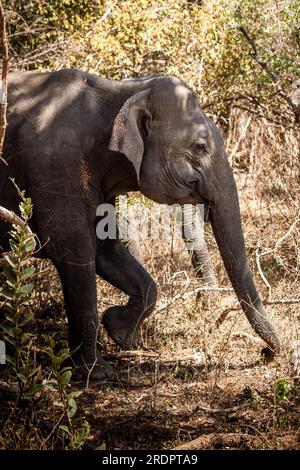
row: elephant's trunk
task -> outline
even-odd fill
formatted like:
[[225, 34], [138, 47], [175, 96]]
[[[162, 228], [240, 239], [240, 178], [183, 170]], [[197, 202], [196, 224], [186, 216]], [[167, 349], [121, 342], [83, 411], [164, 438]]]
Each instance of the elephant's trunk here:
[[265, 309], [260, 299], [253, 281], [252, 275], [250, 271], [246, 255], [244, 239], [242, 229], [238, 197], [236, 186], [231, 170], [228, 163], [226, 170], [222, 177], [224, 187], [224, 177], [226, 182], [226, 191], [217, 191], [221, 196], [220, 200], [216, 201], [210, 213], [212, 227], [224, 264], [233, 287], [243, 310], [249, 322], [259, 336], [267, 343], [271, 350], [276, 353], [280, 353], [280, 341], [272, 325], [268, 319]]

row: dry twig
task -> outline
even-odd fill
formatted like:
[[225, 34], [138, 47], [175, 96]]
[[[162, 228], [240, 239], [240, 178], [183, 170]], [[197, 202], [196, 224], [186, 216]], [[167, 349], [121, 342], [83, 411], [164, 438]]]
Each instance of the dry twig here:
[[5, 15], [3, 7], [1, 0], [0, 1], [0, 26], [1, 48], [2, 70], [1, 76], [0, 89], [0, 158], [4, 161], [2, 158], [3, 145], [7, 123], [6, 117], [7, 101], [7, 86], [8, 64], [8, 45], [6, 29], [6, 24]]
[[118, 359], [137, 358], [143, 359], [141, 358], [146, 358], [152, 359], [160, 363], [165, 364], [169, 364], [180, 362], [188, 362], [193, 361], [198, 364], [202, 362], [202, 355], [199, 353], [190, 354], [182, 356], [177, 356], [169, 358], [164, 358], [159, 354], [145, 351], [141, 350], [130, 350], [126, 351], [122, 351], [113, 353], [109, 353], [109, 357]]
[[[255, 60], [260, 67], [264, 69], [267, 74], [275, 84], [278, 82], [278, 77], [265, 60], [263, 60], [258, 51], [256, 44], [254, 40], [242, 25], [238, 25], [237, 28], [243, 35], [252, 49], [251, 57]], [[288, 104], [294, 113], [296, 112], [296, 108], [291, 99], [282, 89], [278, 89], [276, 94], [284, 99]]]
[[212, 433], [208, 434], [205, 434], [197, 438], [179, 445], [171, 450], [207, 450], [216, 448], [218, 449], [222, 449], [230, 447], [233, 448], [239, 447], [245, 442], [252, 442], [255, 438], [255, 437], [245, 433], [228, 433], [224, 434], [216, 433]]
[[242, 409], [248, 408], [248, 407], [253, 405], [253, 402], [248, 402], [240, 405], [233, 406], [228, 408], [212, 408], [201, 405], [197, 405], [194, 410], [194, 412], [198, 411], [198, 410], [213, 414], [224, 414], [233, 412], [238, 411]]

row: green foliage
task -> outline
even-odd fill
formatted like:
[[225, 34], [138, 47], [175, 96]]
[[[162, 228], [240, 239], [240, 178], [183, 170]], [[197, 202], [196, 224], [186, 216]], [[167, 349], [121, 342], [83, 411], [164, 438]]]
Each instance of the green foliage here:
[[[27, 227], [32, 214], [32, 206], [30, 198], [26, 198], [24, 192], [18, 192], [21, 197], [20, 212], [24, 225], [14, 226], [10, 233], [10, 252], [4, 256], [8, 264], [3, 270], [3, 284], [0, 288], [0, 301], [3, 301], [4, 317], [0, 322], [0, 327], [4, 334], [3, 338], [10, 350], [10, 354], [5, 356], [10, 365], [8, 376], [9, 382], [18, 382], [18, 391], [13, 410], [0, 425], [0, 447], [11, 449], [38, 448], [44, 448], [49, 440], [40, 434], [43, 422], [51, 416], [51, 421], [58, 413], [54, 410], [59, 410], [59, 414], [50, 434], [52, 444], [60, 441], [65, 449], [81, 449], [89, 433], [89, 425], [86, 420], [77, 415], [77, 405], [76, 400], [83, 392], [71, 389], [70, 381], [72, 376], [72, 368], [63, 366], [70, 353], [68, 349], [58, 349], [53, 337], [45, 337], [46, 349], [39, 351], [36, 338], [32, 331], [33, 327], [33, 312], [31, 308], [31, 298], [35, 273], [35, 267], [30, 264], [32, 255], [36, 247], [35, 235], [29, 231]], [[50, 367], [46, 367], [41, 359], [42, 352], [50, 358]], [[22, 407], [26, 403], [26, 413], [22, 413]], [[36, 441], [36, 436], [40, 436], [40, 443]]]
[[288, 380], [284, 378], [281, 378], [277, 380], [275, 386], [275, 396], [278, 401], [287, 400], [288, 395], [290, 391], [290, 384]]
[[10, 345], [13, 353], [6, 359], [11, 363], [18, 382], [20, 393], [30, 393], [32, 384], [38, 369], [30, 356], [29, 352], [33, 339], [32, 334], [27, 331], [27, 327], [33, 318], [33, 314], [30, 308], [30, 298], [33, 287], [31, 280], [35, 272], [34, 266], [28, 266], [28, 262], [36, 246], [35, 236], [27, 230], [27, 224], [32, 214], [32, 207], [30, 198], [26, 198], [23, 192], [19, 192], [22, 199], [20, 206], [21, 215], [24, 222], [24, 226], [15, 226], [10, 233], [11, 236], [10, 243], [11, 252], [4, 256], [8, 264], [3, 271], [5, 281], [4, 285], [0, 288], [0, 298], [4, 297], [4, 305], [5, 311], [4, 320], [1, 325], [4, 335], [4, 340]]
[[48, 348], [44, 351], [49, 357], [51, 359], [50, 378], [47, 384], [49, 390], [58, 392], [60, 398], [53, 402], [53, 406], [61, 410], [62, 414], [65, 418], [65, 423], [58, 426], [58, 436], [65, 442], [65, 448], [69, 450], [80, 450], [84, 444], [90, 430], [89, 425], [86, 419], [76, 416], [77, 410], [77, 405], [76, 400], [82, 393], [82, 391], [74, 390], [69, 391], [70, 389], [70, 383], [72, 375], [72, 371], [71, 367], [64, 367], [64, 363], [69, 355], [69, 349], [61, 349], [56, 354], [54, 353], [55, 345], [55, 340], [51, 337], [45, 337], [46, 341], [48, 344]]
[[[3, 5], [7, 12], [9, 20], [7, 24], [11, 49], [10, 54], [17, 57], [20, 56], [26, 57], [33, 51], [51, 46], [57, 39], [64, 40], [70, 35], [83, 25], [86, 19], [96, 15], [101, 4], [101, 0], [95, 0], [92, 2], [88, 0], [29, 0], [25, 2], [22, 0], [4, 0]], [[51, 55], [43, 58], [44, 64], [51, 64]], [[30, 62], [30, 66], [34, 66], [34, 63]]]
[[[24, 57], [25, 68], [56, 67], [75, 67], [95, 72], [101, 75], [116, 79], [139, 75], [156, 74], [170, 74], [178, 76], [187, 82], [199, 95], [204, 106], [217, 117], [220, 123], [226, 126], [233, 100], [242, 100], [252, 107], [271, 105], [270, 113], [278, 113], [278, 104], [287, 106], [276, 94], [278, 87], [286, 89], [292, 80], [300, 76], [299, 65], [299, 28], [300, 8], [299, 3], [292, 0], [277, 2], [273, 0], [205, 0], [201, 2], [190, 2], [186, 0], [171, 0], [167, 2], [160, 0], [98, 0], [94, 2], [69, 0], [51, 0], [47, 1], [31, 0], [27, 2], [6, 0], [6, 6], [12, 12], [10, 18], [10, 41], [12, 53]], [[278, 83], [274, 83], [268, 74], [253, 58], [253, 48], [239, 30], [239, 26], [244, 27], [255, 44], [260, 59], [268, 64], [278, 79]]]
[[[170, 2], [143, 0], [138, 2], [130, 0], [125, 2], [104, 2], [99, 21], [97, 20], [85, 37], [74, 34], [73, 39], [75, 45], [76, 55], [69, 54], [67, 65], [83, 67], [109, 77], [118, 79], [130, 76], [165, 73], [181, 77], [200, 94], [203, 102], [212, 99], [220, 104], [220, 111], [226, 104], [226, 99], [230, 96], [233, 90], [247, 74], [247, 67], [249, 62], [243, 53], [247, 48], [241, 36], [233, 27], [234, 11], [230, 0], [219, 0], [201, 5], [184, 1]], [[110, 13], [104, 14], [111, 8]]]

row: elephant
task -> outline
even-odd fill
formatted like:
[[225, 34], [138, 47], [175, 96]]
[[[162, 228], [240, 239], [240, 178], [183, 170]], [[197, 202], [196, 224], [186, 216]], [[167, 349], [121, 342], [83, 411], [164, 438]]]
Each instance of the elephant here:
[[[77, 377], [99, 380], [112, 379], [115, 373], [111, 365], [102, 358], [97, 349], [99, 320], [97, 309], [96, 276], [99, 276], [129, 296], [128, 304], [109, 307], [102, 316], [102, 322], [110, 338], [123, 348], [131, 348], [136, 344], [141, 323], [154, 309], [157, 298], [156, 283], [143, 267], [128, 251], [117, 237], [98, 238], [95, 229], [99, 218], [97, 209], [104, 204], [114, 204], [116, 196], [131, 191], [138, 191], [154, 201], [163, 204], [204, 204], [209, 210], [209, 221], [228, 275], [244, 313], [255, 331], [275, 354], [280, 352], [280, 340], [267, 315], [254, 283], [247, 259], [236, 185], [225, 151], [222, 135], [214, 123], [202, 110], [196, 94], [180, 79], [172, 76], [143, 77], [125, 80], [110, 80], [73, 68], [48, 72], [12, 72], [8, 78], [8, 125], [6, 133], [0, 171], [0, 205], [18, 214], [19, 197], [9, 177], [32, 198], [33, 216], [30, 222], [30, 229], [37, 234], [42, 246], [36, 256], [50, 259], [56, 267], [61, 281], [68, 323], [69, 346]], [[2, 221], [0, 225], [0, 245], [4, 251], [9, 250], [8, 235], [9, 225]]]

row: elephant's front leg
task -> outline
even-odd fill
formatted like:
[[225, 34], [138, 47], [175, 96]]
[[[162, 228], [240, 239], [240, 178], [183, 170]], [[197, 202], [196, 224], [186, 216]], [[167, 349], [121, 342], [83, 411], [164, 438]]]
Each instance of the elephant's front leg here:
[[157, 291], [156, 286], [152, 278], [136, 259], [132, 256], [119, 240], [108, 240], [98, 240], [96, 263], [96, 270], [97, 274], [114, 286], [121, 290], [129, 296], [128, 305], [110, 307], [104, 313], [102, 320], [103, 324], [106, 329], [108, 334], [113, 340], [117, 344], [127, 349], [131, 348], [137, 343], [138, 335], [142, 321], [153, 312], [157, 297]]
[[97, 355], [97, 341], [99, 321], [98, 317], [97, 308], [96, 277], [95, 261], [82, 263], [65, 262], [57, 265], [63, 289], [66, 311], [68, 319], [68, 324], [69, 342], [72, 359], [76, 366], [75, 376], [80, 377], [87, 377], [89, 373], [92, 380], [97, 380], [110, 379], [114, 377], [114, 372], [110, 365]]

